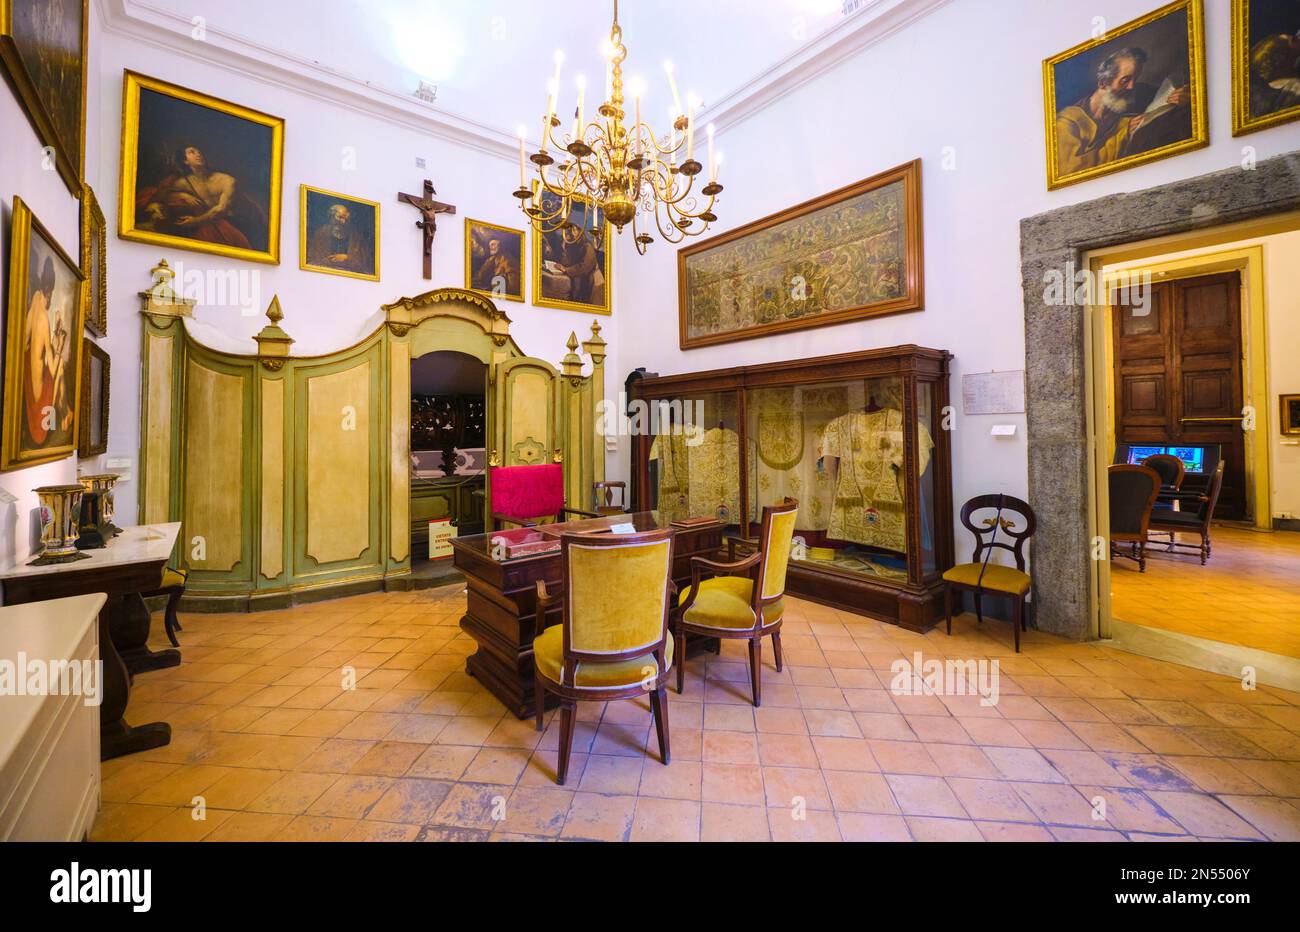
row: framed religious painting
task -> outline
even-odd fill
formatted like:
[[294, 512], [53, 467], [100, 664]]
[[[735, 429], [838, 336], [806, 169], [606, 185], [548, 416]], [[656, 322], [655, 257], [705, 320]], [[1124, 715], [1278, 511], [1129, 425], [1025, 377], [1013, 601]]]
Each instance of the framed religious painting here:
[[465, 222], [465, 287], [493, 300], [524, 301], [523, 269], [525, 232], [467, 218]]
[[920, 309], [924, 306], [921, 162], [917, 160], [687, 247], [678, 250], [679, 344], [684, 350]]
[[107, 332], [107, 230], [105, 218], [93, 190], [89, 185], [84, 185], [81, 199], [81, 269], [85, 279], [83, 285], [85, 292], [83, 298], [85, 330], [98, 337], [105, 337]]
[[1300, 436], [1300, 394], [1286, 394], [1280, 396], [1280, 432], [1287, 436]]
[[107, 452], [110, 398], [110, 355], [95, 343], [88, 340], [84, 342], [78, 432], [78, 454], [82, 459], [101, 455]]
[[272, 264], [279, 264], [284, 120], [261, 112], [127, 70], [124, 79], [119, 234], [124, 239]]
[[1043, 62], [1048, 188], [1052, 190], [1209, 145], [1202, 0], [1178, 0]]
[[536, 306], [581, 311], [607, 315], [611, 313], [612, 253], [608, 224], [601, 209], [585, 199], [575, 195], [566, 202], [547, 191], [537, 197], [534, 181], [535, 203], [539, 204], [543, 216], [550, 218], [547, 232], [533, 232], [533, 302]]
[[6, 354], [4, 372], [3, 436], [0, 446], [0, 470], [13, 470], [65, 458], [76, 450], [83, 329], [82, 313], [83, 277], [79, 268], [19, 197], [14, 197], [8, 275]]
[[1242, 135], [1300, 119], [1300, 0], [1232, 0], [1232, 57], [1233, 135]]
[[300, 269], [375, 281], [380, 279], [380, 205], [375, 202], [308, 186], [300, 185]]
[[16, 93], [47, 152], [48, 165], [56, 168], [72, 195], [80, 196], [84, 168], [86, 73], [88, 37], [88, 0], [0, 0], [0, 56]]

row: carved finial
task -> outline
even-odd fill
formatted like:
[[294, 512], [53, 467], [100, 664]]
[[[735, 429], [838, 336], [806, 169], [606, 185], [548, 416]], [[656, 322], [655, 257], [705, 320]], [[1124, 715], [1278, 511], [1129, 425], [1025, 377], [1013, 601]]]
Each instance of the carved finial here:
[[151, 284], [147, 291], [139, 293], [142, 303], [141, 308], [142, 312], [157, 318], [190, 316], [196, 301], [178, 295], [173, 285], [175, 274], [164, 257], [151, 270]]
[[578, 341], [576, 337], [576, 333], [571, 331], [570, 337], [568, 339], [566, 346], [571, 353], [576, 351], [579, 345]]
[[284, 315], [278, 300], [278, 295], [274, 295], [265, 316], [271, 321], [272, 325], [278, 326], [280, 321], [284, 319]]
[[591, 328], [592, 336], [594, 341], [598, 339], [602, 328], [597, 319], [593, 321]]
[[265, 315], [271, 322], [254, 337], [259, 347], [258, 355], [263, 367], [271, 371], [280, 371], [289, 354], [289, 348], [294, 341], [278, 324], [285, 317], [278, 301], [278, 295], [274, 295]]
[[585, 353], [592, 358], [593, 363], [598, 366], [604, 363], [605, 355], [606, 341], [600, 336], [601, 326], [598, 321], [593, 320], [590, 339], [581, 344]]

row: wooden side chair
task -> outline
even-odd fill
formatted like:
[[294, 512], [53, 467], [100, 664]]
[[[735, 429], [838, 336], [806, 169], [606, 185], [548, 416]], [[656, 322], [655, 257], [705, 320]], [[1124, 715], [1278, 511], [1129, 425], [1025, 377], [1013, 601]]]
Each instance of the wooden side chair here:
[[599, 515], [621, 514], [627, 511], [626, 485], [624, 481], [598, 481], [593, 483], [593, 503], [594, 509]]
[[[761, 640], [765, 636], [771, 635], [777, 672], [783, 670], [780, 635], [787, 571], [798, 506], [797, 500], [786, 499], [782, 504], [764, 507], [759, 538], [756, 542], [728, 537], [728, 561], [720, 562], [696, 555], [691, 562], [692, 579], [689, 591], [682, 594], [674, 628], [683, 662], [688, 635], [748, 640], [753, 704], [761, 706]], [[684, 663], [678, 663], [677, 688], [680, 695], [684, 688]], [[736, 559], [737, 547], [753, 548], [751, 555], [741, 560]], [[720, 574], [708, 579], [700, 579], [705, 571]]]
[[[561, 592], [549, 594], [544, 580], [537, 580], [537, 635], [534, 640], [536, 727], [542, 731], [546, 692], [560, 697], [561, 725], [556, 783], [563, 785], [567, 777], [577, 701], [605, 701], [640, 697], [648, 692], [663, 764], [670, 763], [670, 746], [666, 683], [674, 658], [674, 641], [667, 628], [674, 588], [671, 577], [675, 530], [668, 528], [627, 535], [569, 533], [561, 534]], [[559, 599], [563, 600], [562, 623], [543, 630], [548, 609]]]
[[[1184, 511], [1160, 510], [1153, 513], [1148, 528], [1150, 532], [1169, 534], [1168, 551], [1175, 552], [1178, 547], [1188, 548], [1199, 553], [1201, 565], [1205, 565], [1212, 552], [1210, 533], [1211, 523], [1223, 482], [1224, 460], [1219, 460], [1212, 475], [1210, 484], [1205, 494], [1197, 497], [1194, 508], [1188, 508], [1184, 497]], [[1178, 533], [1200, 534], [1200, 544], [1189, 544], [1178, 541], [1176, 537]]]
[[[1036, 515], [1029, 504], [1013, 496], [998, 493], [977, 496], [964, 503], [960, 513], [960, 521], [975, 536], [975, 549], [970, 563], [956, 565], [944, 573], [947, 632], [951, 636], [954, 591], [973, 591], [978, 623], [982, 623], [982, 596], [985, 592], [1011, 598], [1013, 607], [1014, 652], [1020, 653], [1021, 632], [1026, 629], [1025, 616], [1027, 597], [1032, 585], [1032, 578], [1026, 571], [1024, 546], [1036, 531]], [[1014, 556], [1015, 568], [990, 561], [995, 549], [1006, 550]], [[996, 509], [995, 516], [984, 518], [978, 526], [974, 521], [974, 513], [982, 509]], [[1008, 511], [1019, 517], [1019, 523], [1005, 516]], [[999, 532], [1011, 541], [999, 540]]]
[[1153, 507], [1161, 490], [1161, 476], [1153, 468], [1142, 465], [1110, 465], [1108, 469], [1110, 528], [1110, 550], [1112, 555], [1134, 560], [1138, 563], [1140, 572], [1146, 572], [1146, 548]]
[[167, 596], [167, 602], [164, 614], [165, 631], [169, 641], [173, 647], [180, 647], [175, 632], [183, 630], [178, 620], [177, 613], [178, 603], [183, 596], [188, 576], [188, 570], [163, 567], [159, 588], [141, 594], [145, 598]]
[[1147, 466], [1153, 469], [1159, 474], [1161, 483], [1161, 492], [1154, 507], [1159, 510], [1173, 509], [1173, 496], [1180, 491], [1186, 475], [1185, 463], [1178, 457], [1168, 454], [1155, 454], [1142, 460], [1141, 465]]
[[488, 474], [491, 493], [492, 512], [487, 529], [491, 531], [502, 525], [530, 527], [562, 520], [567, 516], [598, 517], [596, 513], [567, 507], [565, 499], [563, 465], [558, 464], [540, 464], [490, 468]]

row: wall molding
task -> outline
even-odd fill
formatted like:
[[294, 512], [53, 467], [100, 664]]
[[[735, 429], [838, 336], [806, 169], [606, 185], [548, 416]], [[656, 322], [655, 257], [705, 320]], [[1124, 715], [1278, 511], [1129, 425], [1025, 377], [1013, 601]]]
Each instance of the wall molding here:
[[[287, 88], [306, 97], [344, 108], [498, 158], [514, 160], [517, 156], [517, 139], [513, 132], [480, 123], [346, 73], [208, 24], [204, 42], [191, 39], [191, 20], [146, 0], [98, 0], [104, 31], [218, 67], [277, 88]], [[780, 60], [744, 81], [702, 111], [721, 132], [759, 113], [789, 93], [941, 7], [952, 0], [865, 0], [857, 10]]]

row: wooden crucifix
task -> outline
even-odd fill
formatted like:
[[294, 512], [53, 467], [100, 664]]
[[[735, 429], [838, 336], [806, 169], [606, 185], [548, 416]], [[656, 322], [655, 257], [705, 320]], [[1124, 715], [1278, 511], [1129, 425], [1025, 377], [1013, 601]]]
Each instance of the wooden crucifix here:
[[420, 212], [422, 218], [416, 221], [416, 226], [423, 231], [423, 278], [432, 279], [432, 246], [437, 227], [436, 218], [439, 213], [456, 214], [456, 206], [434, 200], [433, 196], [437, 193], [431, 180], [425, 179], [423, 183], [423, 197], [405, 193], [399, 193], [399, 201], [410, 205]]

